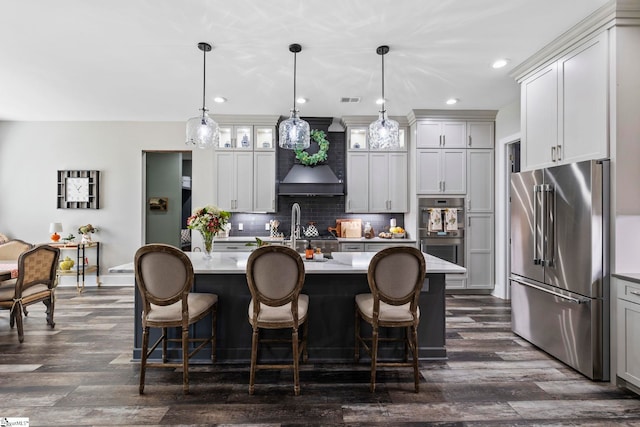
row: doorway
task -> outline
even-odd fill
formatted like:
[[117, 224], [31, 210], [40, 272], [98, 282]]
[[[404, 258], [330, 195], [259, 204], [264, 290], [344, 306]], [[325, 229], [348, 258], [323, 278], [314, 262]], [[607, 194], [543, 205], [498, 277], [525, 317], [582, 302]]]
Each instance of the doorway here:
[[143, 152], [144, 174], [143, 190], [144, 198], [144, 232], [143, 240], [145, 244], [154, 243], [165, 243], [187, 251], [191, 249], [191, 234], [186, 225], [186, 221], [191, 212], [191, 184], [192, 174], [191, 151], [149, 151]]

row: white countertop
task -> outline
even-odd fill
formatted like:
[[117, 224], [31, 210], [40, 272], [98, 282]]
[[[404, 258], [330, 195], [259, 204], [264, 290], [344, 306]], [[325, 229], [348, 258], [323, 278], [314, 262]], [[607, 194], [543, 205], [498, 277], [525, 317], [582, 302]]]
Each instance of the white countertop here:
[[[387, 239], [376, 237], [369, 239], [362, 237], [358, 238], [337, 238], [338, 242], [343, 243], [354, 243], [359, 242], [368, 243], [391, 243], [398, 242], [415, 243], [417, 239], [403, 238], [397, 238]], [[267, 236], [231, 236], [223, 238], [215, 237], [213, 242], [227, 242], [232, 243], [251, 242], [255, 242], [256, 237], [264, 241], [282, 241], [287, 240], [282, 238], [274, 238]], [[296, 240], [307, 240], [310, 238], [302, 237]]]
[[387, 238], [374, 237], [369, 239], [362, 237], [358, 238], [337, 238], [340, 243], [390, 243], [415, 243], [416, 241], [415, 239], [405, 238], [395, 238], [385, 239]]
[[[310, 274], [362, 274], [367, 272], [369, 262], [376, 252], [335, 252], [331, 255], [335, 258], [323, 262], [311, 261], [305, 261], [305, 273]], [[244, 274], [246, 270], [246, 265], [250, 252], [214, 252], [211, 260], [204, 260], [202, 252], [186, 252], [192, 262], [196, 274]], [[456, 273], [464, 274], [466, 269], [457, 265], [425, 253], [425, 258], [427, 273], [445, 273], [449, 274]], [[134, 273], [133, 262], [116, 266], [108, 269], [109, 273]]]

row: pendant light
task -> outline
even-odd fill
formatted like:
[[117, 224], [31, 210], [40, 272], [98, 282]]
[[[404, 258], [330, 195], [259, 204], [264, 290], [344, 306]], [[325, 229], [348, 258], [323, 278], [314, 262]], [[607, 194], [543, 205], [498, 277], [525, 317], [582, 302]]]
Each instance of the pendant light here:
[[212, 50], [211, 44], [200, 42], [197, 47], [203, 52], [203, 88], [201, 116], [193, 117], [187, 121], [186, 132], [186, 145], [191, 146], [196, 146], [202, 149], [211, 148], [218, 145], [219, 141], [219, 129], [218, 125], [207, 113], [207, 109], [205, 105], [206, 83], [206, 53]]
[[381, 109], [377, 120], [370, 124], [369, 129], [369, 140], [370, 148], [382, 150], [387, 149], [397, 149], [400, 147], [399, 134], [399, 126], [398, 122], [388, 118], [386, 114], [385, 104], [384, 83], [384, 55], [390, 51], [389, 46], [383, 45], [376, 48], [376, 53], [382, 57], [382, 88]]
[[296, 106], [296, 56], [302, 49], [300, 44], [290, 44], [288, 50], [294, 54], [294, 75], [293, 106], [290, 118], [281, 122], [279, 126], [279, 147], [292, 150], [298, 149], [303, 150], [310, 147], [310, 127], [307, 122], [299, 118]]

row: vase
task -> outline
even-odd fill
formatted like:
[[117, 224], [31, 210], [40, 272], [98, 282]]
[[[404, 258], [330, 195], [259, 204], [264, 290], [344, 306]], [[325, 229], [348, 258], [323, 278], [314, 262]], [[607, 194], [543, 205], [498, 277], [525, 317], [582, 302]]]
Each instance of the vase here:
[[206, 232], [200, 231], [203, 241], [204, 246], [203, 249], [203, 258], [207, 260], [208, 260], [212, 259], [213, 241], [214, 233], [210, 232]]
[[81, 243], [86, 244], [91, 243], [92, 241], [91, 235], [87, 233], [86, 234], [82, 234]]

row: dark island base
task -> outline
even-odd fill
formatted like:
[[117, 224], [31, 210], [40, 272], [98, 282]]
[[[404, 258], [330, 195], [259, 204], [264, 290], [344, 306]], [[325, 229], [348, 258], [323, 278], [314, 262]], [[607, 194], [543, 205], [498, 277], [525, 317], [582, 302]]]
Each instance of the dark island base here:
[[[343, 362], [354, 361], [355, 294], [370, 292], [365, 274], [307, 274], [303, 290], [309, 297], [309, 311], [308, 354], [310, 362]], [[219, 297], [217, 328], [217, 362], [228, 363], [248, 363], [250, 359], [252, 330], [248, 322], [247, 313], [250, 296], [245, 274], [196, 274], [194, 292], [216, 293]], [[420, 322], [418, 330], [419, 356], [420, 360], [446, 359], [445, 338], [445, 274], [427, 274], [420, 298]], [[291, 358], [290, 345], [274, 344], [270, 346], [262, 345], [259, 356], [261, 360]], [[396, 343], [381, 343], [379, 353], [381, 359], [403, 357], [404, 345]], [[141, 354], [142, 332], [140, 316], [136, 313], [133, 359], [139, 360]], [[210, 319], [204, 319], [191, 328], [190, 335], [198, 337], [210, 334]], [[204, 349], [192, 359], [192, 363], [211, 363], [209, 349]], [[399, 337], [405, 332], [402, 328], [382, 328], [380, 336]], [[265, 336], [290, 337], [290, 330], [264, 331]], [[181, 351], [178, 344], [168, 352], [171, 359], [180, 358]], [[158, 338], [161, 331], [151, 328], [150, 346]], [[141, 313], [140, 297], [136, 291], [135, 305], [137, 313]], [[161, 354], [157, 349], [151, 357], [160, 359]], [[361, 349], [362, 360], [367, 360], [369, 356]], [[170, 335], [179, 337], [178, 330], [171, 330]], [[363, 323], [363, 332], [371, 329]]]

